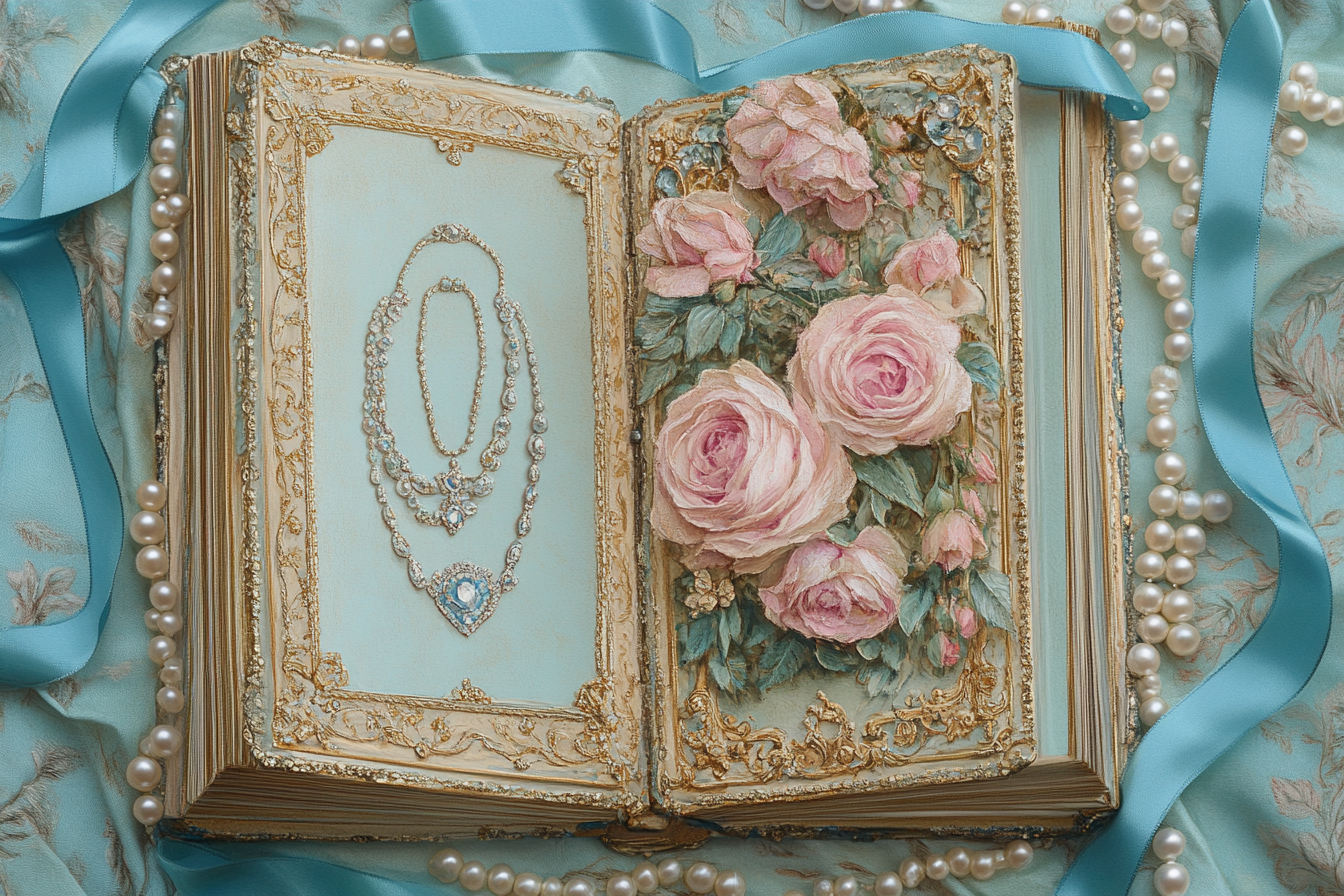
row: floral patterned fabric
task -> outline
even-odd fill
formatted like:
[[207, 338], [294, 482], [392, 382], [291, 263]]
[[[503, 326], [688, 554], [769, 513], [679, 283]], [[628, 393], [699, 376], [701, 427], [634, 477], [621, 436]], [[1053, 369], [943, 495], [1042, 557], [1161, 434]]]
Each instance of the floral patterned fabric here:
[[[91, 662], [77, 674], [43, 688], [0, 692], [0, 895], [161, 894], [171, 890], [129, 809], [132, 793], [123, 773], [151, 719], [154, 679], [144, 651], [144, 582], [134, 572], [128, 540], [104, 636]], [[1344, 370], [1337, 354], [1344, 328], [1344, 132], [1306, 124], [1312, 144], [1302, 156], [1270, 159], [1255, 359], [1263, 394], [1290, 474], [1341, 579], [1344, 531]], [[1169, 817], [1190, 839], [1185, 856], [1198, 894], [1284, 892], [1344, 894], [1344, 646], [1336, 638], [1304, 694], [1245, 738], [1191, 787]], [[0, 277], [0, 570], [0, 627], [49, 623], [73, 611], [88, 597], [87, 555], [77, 495], [33, 341], [15, 291]], [[82, 285], [94, 413], [131, 509], [134, 486], [151, 472], [151, 353], [142, 321], [149, 308], [149, 188], [144, 180], [72, 218], [61, 233]], [[26, 173], [66, 82], [125, 6], [121, 0], [0, 0], [0, 201], [12, 194]], [[824, 211], [840, 228], [862, 225], [872, 186], [846, 164], [847, 144], [807, 96], [789, 90], [765, 101], [736, 139], [745, 158], [757, 159], [762, 186], [779, 200]], [[1163, 663], [1164, 691], [1177, 699], [1238, 648], [1272, 601], [1276, 556], [1267, 521], [1242, 503], [1228, 523], [1212, 527], [1194, 590], [1204, 643], [1188, 661]], [[310, 43], [389, 29], [407, 19], [405, 4], [391, 0], [230, 0], [169, 45], [168, 51], [185, 54], [236, 46], [266, 32]], [[864, 876], [953, 843], [878, 843], [715, 841], [698, 855], [745, 873], [752, 893], [769, 895], [846, 871]], [[735, 59], [838, 21], [839, 13], [809, 11], [797, 0], [662, 0], [695, 36], [702, 66]], [[574, 91], [588, 84], [630, 113], [652, 96], [678, 96], [685, 87], [665, 72], [631, 60], [581, 53], [540, 60], [453, 61], [437, 64], [453, 71]], [[1198, 156], [1222, 35], [1239, 3], [1173, 0], [1167, 11], [1190, 25], [1191, 42], [1176, 55], [1179, 80], [1170, 108], [1152, 119], [1149, 132], [1171, 131]], [[1287, 38], [1287, 61], [1314, 60], [1326, 91], [1344, 92], [1341, 0], [1279, 0], [1275, 7]], [[469, 856], [548, 874], [629, 868], [630, 860], [585, 840], [458, 843]], [[355, 865], [396, 878], [426, 882], [427, 844], [239, 844], [222, 847], [230, 853], [286, 852]], [[1160, 306], [1127, 247], [1123, 254], [1126, 312], [1125, 377], [1140, 383], [1161, 357]], [[1061, 841], [1039, 852], [1031, 868], [990, 880], [928, 882], [918, 892], [1002, 894], [1051, 891], [1080, 843]], [[731, 242], [700, 246], [669, 222], [658, 244], [685, 277], [741, 277], [753, 262]], [[977, 301], [944, 270], [945, 247], [932, 242], [893, 262], [886, 283], [945, 292], [950, 317]], [[789, 168], [760, 161], [765, 131], [789, 120], [836, 168], [832, 182], [803, 184]], [[1179, 403], [1180, 446], [1201, 489], [1228, 486], [1202, 437], [1193, 403]], [[1145, 495], [1154, 483], [1141, 388], [1131, 388], [1127, 416], [1135, 495]], [[1178, 204], [1176, 188], [1155, 170], [1144, 174], [1140, 198], [1153, 217]], [[998, 0], [923, 0], [923, 9], [997, 22]], [[1052, 3], [1071, 20], [1101, 27], [1102, 0]], [[842, 270], [841, 245], [819, 238], [806, 252], [821, 271]], [[1141, 42], [1135, 81], [1173, 54], [1159, 43]], [[730, 226], [731, 209], [692, 210]], [[842, 560], [806, 556], [793, 574], [805, 578], [810, 564]], [[896, 183], [914, 206], [919, 183]], [[1148, 875], [1139, 876], [1132, 893], [1152, 893]], [[782, 602], [777, 613], [803, 612]]]

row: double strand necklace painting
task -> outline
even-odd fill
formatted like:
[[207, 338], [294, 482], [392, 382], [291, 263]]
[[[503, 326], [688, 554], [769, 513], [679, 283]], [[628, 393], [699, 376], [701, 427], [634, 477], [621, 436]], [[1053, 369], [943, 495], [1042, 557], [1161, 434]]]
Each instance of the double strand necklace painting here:
[[[416, 589], [426, 590], [442, 614], [462, 635], [470, 635], [493, 613], [501, 596], [517, 586], [516, 567], [521, 557], [522, 540], [530, 531], [545, 443], [542, 435], [547, 428], [534, 348], [521, 308], [506, 292], [504, 266], [495, 251], [462, 224], [442, 224], [415, 245], [401, 269], [391, 295], [380, 298], [369, 323], [366, 348], [363, 426], [369, 447], [370, 477], [395, 554], [406, 560], [409, 579]], [[385, 371], [393, 341], [391, 331], [410, 301], [403, 285], [407, 272], [421, 250], [433, 243], [472, 243], [486, 253], [497, 269], [499, 286], [492, 302], [503, 337], [505, 372], [499, 401], [501, 412], [493, 423], [489, 441], [479, 455], [480, 472], [469, 476], [458, 461], [474, 442], [487, 364], [486, 333], [482, 310], [474, 293], [460, 279], [444, 277], [428, 288], [422, 297], [416, 347], [416, 358], [427, 423], [436, 449], [448, 459], [448, 469], [427, 477], [414, 471], [407, 457], [397, 449], [396, 438], [386, 419]], [[388, 477], [418, 523], [445, 529], [450, 537], [458, 533], [495, 486], [491, 474], [498, 471], [509, 446], [510, 416], [517, 404], [517, 376], [521, 368], [519, 353], [524, 351], [532, 395], [533, 418], [526, 446], [530, 458], [515, 539], [507, 546], [504, 568], [497, 577], [488, 569], [471, 561], [457, 561], [427, 577], [398, 526], [395, 510], [390, 506], [384, 476]], [[465, 439], [458, 448], [448, 449], [440, 437], [426, 371], [426, 320], [430, 299], [443, 293], [464, 295], [472, 307], [477, 347], [477, 368]], [[421, 497], [441, 496], [437, 509], [424, 506]]]

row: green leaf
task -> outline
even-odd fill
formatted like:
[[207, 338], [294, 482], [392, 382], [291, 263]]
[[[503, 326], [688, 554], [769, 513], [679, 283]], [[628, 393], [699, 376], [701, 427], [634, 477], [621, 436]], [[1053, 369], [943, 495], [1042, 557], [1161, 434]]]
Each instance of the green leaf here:
[[874, 660], [879, 657], [883, 644], [879, 639], [872, 638], [857, 641], [856, 648], [861, 657], [867, 660]]
[[885, 456], [851, 455], [852, 465], [859, 479], [876, 491], [893, 502], [909, 508], [923, 517], [924, 508], [919, 486], [913, 469], [901, 454], [895, 452]]
[[737, 288], [738, 284], [733, 279], [727, 279], [720, 282], [712, 288], [712, 292], [713, 300], [722, 307], [733, 302], [736, 296]]
[[[925, 646], [927, 656], [936, 670], [940, 670], [944, 668], [941, 663], [942, 657], [941, 651], [938, 646], [939, 641], [936, 636], [930, 638], [928, 642]], [[954, 638], [954, 635], [948, 635], [949, 638]]]
[[993, 396], [998, 396], [1002, 388], [1002, 371], [991, 347], [979, 341], [962, 343], [957, 350], [957, 358], [965, 369], [973, 382], [983, 385]]
[[935, 485], [926, 496], [923, 503], [924, 511], [929, 518], [954, 508], [954, 501], [950, 490], [937, 485]]
[[857, 538], [859, 531], [853, 519], [846, 519], [830, 526], [827, 532], [831, 540], [843, 546], [848, 546]]
[[649, 361], [657, 361], [670, 359], [679, 356], [683, 349], [683, 339], [678, 336], [673, 336], [662, 341], [641, 353], [643, 359]]
[[901, 629], [907, 634], [914, 632], [921, 623], [934, 603], [935, 590], [927, 578], [920, 580], [916, 588], [907, 590], [902, 596], [899, 609], [899, 620]]
[[816, 655], [818, 663], [828, 670], [838, 672], [849, 672], [858, 667], [858, 659], [852, 651], [845, 649], [826, 641], [817, 641], [816, 646]]
[[652, 347], [663, 340], [677, 320], [676, 316], [661, 314], [646, 314], [636, 319], [634, 327], [634, 333], [637, 343], [643, 347]]
[[892, 501], [885, 496], [875, 490], [869, 490], [867, 494], [866, 509], [878, 526], [886, 526], [886, 517], [893, 505]]
[[646, 315], [681, 315], [693, 307], [704, 302], [705, 296], [698, 296], [686, 298], [669, 298], [650, 293], [645, 297], [644, 308]]
[[690, 620], [686, 623], [678, 626], [682, 648], [681, 657], [683, 663], [688, 663], [700, 659], [712, 647], [714, 642], [715, 626], [713, 616], [704, 615]]
[[1011, 632], [1017, 631], [1013, 619], [1009, 577], [997, 570], [988, 568], [981, 570], [973, 568], [970, 571], [970, 591], [975, 607], [988, 625]]
[[677, 376], [679, 366], [671, 359], [644, 363], [637, 400], [637, 404], [643, 404], [652, 398]]
[[889, 631], [880, 654], [881, 661], [890, 668], [894, 670], [898, 669], [907, 656], [906, 644], [902, 641], [891, 637], [897, 633]]
[[730, 693], [737, 693], [746, 683], [747, 671], [745, 658], [738, 654], [729, 655], [726, 659], [716, 651], [709, 656], [707, 665], [711, 675], [720, 689]]
[[866, 683], [869, 696], [874, 697], [889, 695], [899, 689], [900, 683], [899, 677], [896, 671], [886, 666], [874, 664], [869, 667], [869, 671], [866, 677]]
[[786, 255], [797, 250], [803, 235], [802, 227], [798, 222], [781, 212], [767, 223], [756, 246], [762, 265], [769, 265], [780, 260]]
[[725, 358], [731, 358], [736, 355], [740, 342], [745, 330], [745, 323], [741, 315], [728, 312], [725, 316], [722, 332], [719, 337], [718, 346]]
[[758, 668], [769, 670], [758, 679], [757, 686], [763, 691], [789, 680], [796, 676], [801, 670], [810, 653], [808, 642], [792, 634], [785, 634], [767, 647], [758, 661]]
[[702, 304], [692, 308], [687, 318], [686, 333], [686, 355], [689, 360], [703, 356], [715, 346], [723, 331], [726, 319], [726, 315], [722, 308], [712, 304]]
[[740, 637], [742, 626], [742, 618], [738, 605], [734, 602], [716, 613], [718, 624], [718, 639], [720, 651], [725, 655], [729, 653], [730, 645]]

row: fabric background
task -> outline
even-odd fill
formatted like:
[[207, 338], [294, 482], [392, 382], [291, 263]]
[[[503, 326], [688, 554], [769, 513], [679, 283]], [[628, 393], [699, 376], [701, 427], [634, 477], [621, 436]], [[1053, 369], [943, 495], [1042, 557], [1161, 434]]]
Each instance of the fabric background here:
[[[0, 691], [0, 895], [159, 894], [171, 892], [141, 827], [132, 818], [124, 769], [151, 723], [155, 679], [144, 649], [145, 589], [127, 539], [108, 624], [93, 660], [76, 675], [39, 689]], [[1344, 131], [1294, 118], [1310, 134], [1310, 148], [1298, 158], [1272, 155], [1265, 209], [1256, 352], [1258, 377], [1287, 468], [1330, 556], [1338, 594], [1344, 573], [1344, 364], [1337, 353], [1344, 326]], [[1185, 856], [1196, 894], [1344, 893], [1344, 645], [1330, 645], [1315, 678], [1289, 707], [1252, 732], [1192, 786], [1170, 816], [1190, 840]], [[0, 276], [0, 570], [0, 627], [58, 620], [88, 598], [87, 553], [74, 483], [27, 322], [13, 287]], [[82, 287], [95, 417], [119, 476], [129, 517], [135, 486], [152, 472], [151, 344], [140, 321], [152, 302], [147, 287], [150, 190], [143, 176], [135, 185], [72, 218], [62, 234]], [[0, 0], [0, 202], [23, 180], [66, 82], [126, 5], [120, 0]], [[1173, 702], [1236, 650], [1266, 611], [1276, 578], [1273, 531], [1244, 501], [1228, 523], [1212, 528], [1195, 587], [1203, 646], [1188, 662], [1165, 657], [1162, 677]], [[236, 47], [264, 33], [306, 43], [387, 30], [407, 20], [406, 4], [392, 0], [229, 0], [165, 49], [184, 54]], [[777, 894], [822, 875], [887, 870], [907, 856], [957, 845], [935, 841], [866, 843], [757, 840], [713, 842], [697, 855], [746, 874], [751, 892]], [[702, 67], [733, 60], [840, 20], [839, 13], [808, 11], [799, 0], [660, 0], [693, 34]], [[449, 70], [573, 91], [588, 85], [630, 113], [652, 98], [683, 96], [685, 84], [665, 71], [631, 60], [580, 52], [538, 59], [457, 60], [430, 64]], [[1234, 0], [1174, 0], [1168, 10], [1189, 24], [1192, 41], [1175, 55], [1179, 77], [1170, 108], [1149, 119], [1147, 135], [1170, 130], [1199, 159], [1222, 36], [1239, 9]], [[1143, 405], [1149, 368], [1161, 360], [1161, 303], [1127, 247], [1123, 253], [1126, 317], [1124, 344], [1133, 493], [1139, 510], [1154, 480]], [[1275, 7], [1287, 39], [1286, 65], [1303, 58], [1317, 63], [1326, 92], [1344, 93], [1344, 1], [1278, 0]], [[591, 839], [457, 844], [470, 856], [545, 874], [629, 867], [632, 862]], [[239, 856], [273, 852], [309, 855], [423, 883], [433, 844], [252, 844], [221, 847]], [[927, 882], [919, 893], [1049, 893], [1079, 843], [1060, 841], [1039, 852], [1031, 869], [990, 880]], [[1177, 404], [1182, 451], [1201, 490], [1227, 485], [1202, 436], [1188, 387]], [[1142, 172], [1141, 200], [1176, 256], [1174, 233], [1164, 218], [1179, 201], [1178, 189], [1152, 164]], [[997, 0], [924, 0], [922, 9], [997, 22]], [[1099, 26], [1107, 6], [1102, 0], [1059, 0], [1052, 6], [1071, 20]], [[1153, 66], [1174, 56], [1162, 43], [1138, 40], [1140, 61], [1131, 74], [1143, 88]], [[1132, 893], [1151, 894], [1151, 876], [1140, 873]]]

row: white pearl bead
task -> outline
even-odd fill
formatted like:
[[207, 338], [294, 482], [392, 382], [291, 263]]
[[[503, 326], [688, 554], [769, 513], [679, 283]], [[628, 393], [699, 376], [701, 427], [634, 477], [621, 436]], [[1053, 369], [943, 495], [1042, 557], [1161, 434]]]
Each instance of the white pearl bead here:
[[[1117, 224], [1122, 230], [1131, 231], [1142, 225], [1143, 211], [1135, 200], [1126, 200], [1118, 205], [1116, 215]], [[1129, 144], [1136, 145], [1146, 150], [1141, 143]]]
[[1175, 535], [1174, 547], [1179, 553], [1192, 557], [1196, 556], [1206, 548], [1206, 537], [1203, 529], [1196, 524], [1188, 523], [1176, 530]]
[[1139, 184], [1137, 177], [1129, 172], [1121, 172], [1115, 178], [1112, 184], [1112, 190], [1115, 200], [1119, 203], [1127, 199], [1132, 199], [1136, 196]]
[[1161, 247], [1162, 239], [1161, 233], [1157, 228], [1146, 225], [1136, 229], [1130, 242], [1137, 253], [1146, 255], [1157, 250]]
[[173, 323], [173, 319], [166, 315], [155, 313], [151, 313], [144, 318], [144, 326], [147, 333], [155, 339], [163, 338], [171, 331]]
[[1157, 832], [1152, 842], [1152, 847], [1154, 854], [1165, 862], [1177, 859], [1184, 851], [1186, 844], [1186, 839], [1180, 831], [1173, 827], [1164, 827]]
[[866, 16], [876, 14], [885, 11], [885, 4], [884, 0], [860, 0], [858, 10], [859, 16]]
[[649, 893], [654, 891], [659, 887], [658, 867], [651, 862], [646, 861], [637, 864], [631, 872], [631, 876], [639, 893]]
[[169, 572], [169, 556], [159, 545], [146, 545], [138, 551], [135, 562], [137, 570], [143, 577], [154, 579], [162, 577]]
[[176, 308], [175, 304], [166, 298], [161, 297], [156, 299], [152, 307], [153, 313], [171, 317], [176, 313]]
[[161, 615], [159, 610], [151, 608], [144, 613], [144, 621], [147, 629], [153, 632], [158, 632], [159, 628], [159, 619]]
[[[734, 870], [730, 870], [719, 873], [715, 881], [714, 888], [715, 896], [744, 896], [748, 885], [742, 874]], [[608, 896], [625, 896], [625, 894], [613, 894], [608, 888]], [[857, 894], [858, 889], [856, 879], [854, 885], [854, 893]]]
[[660, 885], [668, 887], [680, 882], [683, 872], [683, 868], [679, 860], [672, 857], [661, 861], [658, 865], [658, 880]]
[[451, 848], [445, 848], [435, 853], [430, 859], [428, 865], [429, 873], [440, 881], [447, 883], [455, 882], [458, 878], [464, 865], [464, 859], [460, 852]]
[[1168, 335], [1164, 341], [1164, 352], [1169, 361], [1180, 363], [1189, 359], [1192, 353], [1193, 344], [1191, 336], [1185, 331], [1177, 331]]
[[1183, 184], [1187, 182], [1197, 174], [1197, 162], [1190, 156], [1186, 154], [1179, 154], [1168, 164], [1168, 176], [1174, 183]]
[[176, 138], [170, 135], [157, 136], [150, 144], [150, 158], [157, 163], [172, 163], [176, 159], [179, 149]]
[[1136, 611], [1144, 616], [1160, 611], [1166, 594], [1161, 587], [1151, 582], [1142, 582], [1135, 586], [1132, 598], [1132, 603]]
[[159, 675], [160, 681], [166, 684], [178, 685], [182, 683], [184, 668], [184, 660], [180, 657], [174, 656], [168, 658], [162, 665]]
[[[505, 896], [512, 892], [515, 879], [515, 875], [512, 868], [506, 864], [501, 863], [493, 866], [487, 871], [487, 889], [495, 896]], [[631, 894], [621, 894], [621, 896], [635, 896]]]
[[1191, 581], [1197, 575], [1197, 565], [1193, 559], [1182, 554], [1174, 554], [1166, 559], [1164, 572], [1166, 580], [1173, 585], [1183, 585]]
[[1140, 35], [1147, 39], [1157, 39], [1161, 34], [1163, 19], [1161, 15], [1151, 11], [1145, 11], [1137, 16], [1136, 28]]
[[1181, 238], [1181, 248], [1182, 252], [1186, 257], [1193, 258], [1195, 253], [1196, 238], [1197, 230], [1195, 224], [1187, 227], [1182, 231]]
[[1150, 153], [1152, 158], [1159, 162], [1169, 162], [1180, 153], [1180, 143], [1175, 134], [1164, 132], [1153, 138], [1150, 142]]
[[1329, 105], [1329, 95], [1319, 89], [1313, 88], [1306, 91], [1299, 110], [1303, 117], [1310, 121], [1319, 121], [1324, 117]]
[[315, 50], [323, 52], [335, 52], [336, 48], [335, 44], [325, 40], [317, 42], [314, 46]]
[[[713, 888], [717, 873], [716, 869], [710, 864], [703, 862], [696, 862], [686, 870], [684, 878], [686, 885], [693, 893], [702, 894], [710, 892]], [[822, 896], [822, 894], [816, 894], [816, 896]]]
[[1153, 512], [1161, 516], [1170, 516], [1177, 512], [1179, 497], [1179, 492], [1170, 484], [1164, 484], [1156, 487], [1150, 492], [1149, 505]]
[[162, 200], [167, 206], [171, 224], [179, 224], [184, 221], [191, 205], [189, 198], [184, 194], [175, 192], [170, 194]]
[[1319, 74], [1316, 66], [1310, 62], [1302, 61], [1291, 66], [1289, 73], [1289, 78], [1307, 88], [1314, 88], [1318, 82]]
[[1028, 5], [1020, 0], [1010, 0], [1002, 6], [1001, 14], [1001, 18], [1004, 23], [1011, 24], [1021, 24], [1025, 22]]
[[[1162, 691], [1160, 686], [1154, 687], [1141, 683], [1136, 687], [1136, 695], [1139, 702], [1141, 703], [1145, 701], [1162, 695]], [[1146, 681], [1149, 676], [1145, 676]]]
[[1174, 862], [1166, 862], [1157, 868], [1153, 876], [1154, 888], [1160, 896], [1184, 896], [1188, 889], [1189, 883], [1189, 874], [1187, 869], [1181, 864]]
[[337, 52], [343, 55], [350, 56], [359, 56], [361, 48], [361, 41], [353, 35], [344, 35], [338, 39], [336, 46]]
[[1166, 639], [1170, 625], [1168, 621], [1161, 614], [1151, 614], [1141, 618], [1136, 627], [1136, 633], [1142, 641], [1153, 644], [1160, 643]]
[[1192, 595], [1184, 589], [1173, 589], [1164, 596], [1160, 613], [1171, 623], [1188, 622], [1194, 615], [1194, 603]]
[[361, 43], [361, 52], [364, 57], [372, 59], [383, 59], [387, 56], [390, 49], [389, 39], [386, 35], [374, 33], [366, 36]]
[[176, 607], [180, 596], [180, 591], [176, 585], [166, 580], [159, 580], [149, 587], [149, 599], [154, 608], [163, 611], [171, 610]]
[[1308, 137], [1305, 131], [1301, 127], [1294, 125], [1287, 126], [1279, 133], [1276, 144], [1282, 153], [1289, 156], [1298, 156], [1306, 149], [1308, 142]]
[[1278, 97], [1278, 104], [1279, 110], [1286, 113], [1299, 110], [1307, 90], [1299, 82], [1290, 79], [1284, 82], [1280, 89]]
[[616, 873], [609, 877], [605, 886], [605, 893], [609, 896], [636, 896], [638, 890], [632, 877], [622, 873]]
[[961, 847], [957, 847], [948, 851], [946, 855], [952, 876], [959, 879], [969, 876], [972, 856], [969, 851]]
[[410, 25], [400, 25], [390, 31], [389, 42], [392, 52], [401, 55], [410, 55], [415, 52], [416, 46], [413, 31]]
[[596, 888], [592, 881], [583, 877], [576, 877], [565, 880], [562, 892], [563, 896], [594, 896]]
[[1171, 259], [1166, 253], [1156, 250], [1145, 255], [1141, 263], [1141, 268], [1144, 274], [1154, 280], [1170, 269], [1171, 265]]
[[1193, 322], [1193, 305], [1187, 298], [1178, 298], [1168, 303], [1164, 312], [1164, 319], [1168, 327], [1174, 330], [1187, 330]]
[[1105, 17], [1105, 23], [1107, 28], [1117, 35], [1125, 35], [1134, 29], [1137, 19], [1136, 14], [1132, 8], [1121, 3], [1108, 11]]
[[162, 758], [166, 758], [174, 755], [180, 750], [182, 743], [182, 735], [177, 728], [167, 725], [157, 725], [152, 729], [147, 737], [150, 748], [150, 755]]
[[885, 0], [885, 11], [900, 11], [914, 8], [917, 4], [919, 0]]
[[1170, 708], [1169, 704], [1161, 697], [1153, 697], [1141, 703], [1139, 709], [1140, 720], [1146, 726], [1152, 727]]
[[1202, 188], [1202, 177], [1196, 175], [1182, 185], [1181, 192], [1182, 201], [1187, 204], [1197, 208]]
[[1204, 494], [1202, 500], [1202, 515], [1206, 523], [1214, 524], [1223, 522], [1231, 516], [1232, 508], [1231, 498], [1226, 491], [1219, 489], [1213, 489]]
[[1173, 63], [1162, 63], [1154, 67], [1151, 77], [1151, 84], [1163, 87], [1169, 90], [1175, 87], [1177, 79], [1177, 72]]
[[1329, 126], [1333, 127], [1344, 124], [1344, 98], [1338, 97], [1330, 97], [1327, 104], [1327, 109], [1323, 117], [1324, 122]]
[[165, 712], [172, 713], [180, 712], [184, 708], [185, 700], [183, 692], [177, 687], [170, 685], [165, 685], [156, 693], [156, 702]]
[[1121, 38], [1113, 43], [1110, 48], [1110, 53], [1124, 71], [1130, 71], [1137, 62], [1137, 50], [1135, 44], [1127, 38]]
[[156, 199], [151, 205], [150, 210], [150, 218], [152, 223], [157, 227], [164, 227], [169, 226], [174, 223], [171, 210], [166, 199]]
[[1030, 843], [1024, 840], [1016, 840], [1009, 843], [1004, 850], [1006, 860], [1008, 867], [1018, 871], [1030, 865], [1034, 857], [1034, 849]]
[[1198, 491], [1188, 489], [1180, 492], [1178, 500], [1177, 514], [1184, 520], [1193, 520], [1199, 518], [1202, 513], [1203, 498]]
[[1150, 443], [1159, 448], [1165, 448], [1174, 443], [1177, 435], [1177, 425], [1175, 419], [1168, 413], [1154, 415], [1149, 422], [1146, 432], [1147, 437]]
[[149, 177], [151, 187], [158, 195], [163, 196], [174, 191], [180, 182], [180, 173], [175, 166], [167, 164], [157, 164], [151, 170]]
[[925, 876], [924, 865], [915, 858], [908, 858], [902, 862], [897, 871], [899, 877], [904, 886], [909, 889], [917, 888], [923, 881]]
[[1150, 673], [1140, 677], [1136, 686], [1143, 688], [1155, 689], [1160, 692], [1162, 685], [1161, 677], [1155, 673]]
[[166, 262], [157, 266], [151, 275], [151, 286], [157, 294], [165, 295], [172, 292], [180, 282], [181, 277], [180, 272], [176, 267]]
[[1146, 164], [1149, 158], [1149, 150], [1147, 145], [1141, 141], [1136, 140], [1125, 144], [1121, 149], [1120, 160], [1124, 167], [1132, 171], [1140, 169]]
[[1149, 550], [1141, 553], [1135, 558], [1134, 564], [1135, 574], [1144, 579], [1153, 580], [1162, 576], [1166, 566], [1166, 560], [1161, 553]]
[[1187, 284], [1184, 275], [1174, 270], [1168, 270], [1157, 279], [1157, 290], [1164, 298], [1173, 299], [1180, 297], [1185, 290]]
[[142, 792], [150, 791], [158, 784], [162, 777], [162, 768], [157, 760], [144, 756], [138, 756], [127, 765], [126, 778], [129, 784], [135, 789]]
[[1183, 229], [1197, 222], [1197, 209], [1192, 205], [1183, 203], [1176, 206], [1173, 210], [1171, 219], [1173, 226], [1179, 229]]
[[175, 104], [168, 104], [159, 110], [155, 124], [155, 135], [160, 136], [171, 136], [180, 138], [185, 122], [185, 116], [183, 110]]
[[167, 493], [165, 485], [157, 480], [145, 480], [137, 489], [136, 496], [137, 504], [144, 510], [156, 511], [161, 509], [166, 502]]
[[833, 0], [833, 4], [837, 10], [844, 14], [849, 14], [855, 12], [858, 6], [858, 0]]
[[1172, 18], [1166, 20], [1161, 29], [1161, 38], [1166, 45], [1172, 48], [1177, 48], [1185, 44], [1189, 37], [1188, 26], [1180, 19]]
[[1155, 388], [1163, 388], [1173, 391], [1178, 390], [1181, 384], [1181, 376], [1179, 370], [1168, 365], [1163, 364], [1154, 367], [1150, 375], [1150, 385]]
[[820, 878], [814, 882], [812, 893], [815, 896], [834, 896], [834, 888], [833, 881], [827, 878]]
[[1051, 22], [1057, 17], [1057, 13], [1050, 7], [1043, 3], [1035, 3], [1029, 7], [1027, 11], [1026, 22], [1030, 24], [1038, 24]]
[[[1115, 121], [1115, 129], [1117, 140], [1121, 143], [1142, 139], [1144, 132], [1144, 119], [1125, 119]], [[1135, 184], [1137, 189], [1137, 180]]]
[[539, 875], [529, 872], [525, 872], [516, 875], [512, 892], [515, 896], [541, 896], [543, 881]]
[[1152, 645], [1144, 643], [1137, 643], [1128, 650], [1126, 661], [1126, 666], [1131, 675], [1138, 677], [1157, 673], [1160, 667], [1160, 656], [1157, 650]]
[[149, 247], [152, 255], [161, 261], [167, 261], [177, 254], [179, 247], [179, 240], [175, 231], [170, 228], [164, 228], [155, 232], [150, 238]]
[[1145, 529], [1144, 540], [1147, 547], [1152, 551], [1163, 552], [1170, 550], [1176, 542], [1176, 530], [1170, 523], [1163, 519], [1158, 519], [1149, 524]]
[[135, 799], [132, 805], [133, 814], [137, 821], [145, 825], [154, 825], [163, 817], [164, 807], [162, 801], [158, 796], [151, 794], [143, 794]]
[[161, 612], [156, 610], [152, 612], [158, 613], [157, 626], [158, 631], [165, 635], [174, 636], [183, 628], [183, 621], [180, 615], [171, 611], [167, 611]]
[[995, 866], [993, 853], [985, 851], [977, 851], [972, 858], [970, 873], [972, 878], [982, 881], [991, 879], [995, 871]]
[[1172, 410], [1175, 400], [1175, 394], [1168, 390], [1159, 388], [1150, 390], [1146, 402], [1146, 408], [1150, 414], [1162, 413]]
[[902, 896], [904, 887], [895, 871], [886, 871], [876, 876], [873, 886], [875, 896]]
[[935, 854], [927, 857], [924, 862], [925, 872], [928, 879], [938, 881], [946, 879], [950, 873], [950, 866], [946, 858], [940, 855]]
[[859, 885], [857, 879], [852, 875], [843, 875], [835, 880], [833, 884], [833, 890], [834, 896], [855, 896], [859, 891]]
[[142, 545], [154, 544], [162, 541], [165, 533], [165, 524], [162, 516], [157, 511], [142, 510], [134, 515], [128, 525], [129, 532], [133, 540]]
[[1174, 656], [1187, 657], [1197, 652], [1201, 642], [1201, 635], [1196, 627], [1187, 622], [1181, 622], [1171, 626], [1165, 643]]
[[542, 887], [542, 896], [562, 896], [564, 887], [563, 882], [558, 878], [552, 877], [548, 877], [543, 880]]

